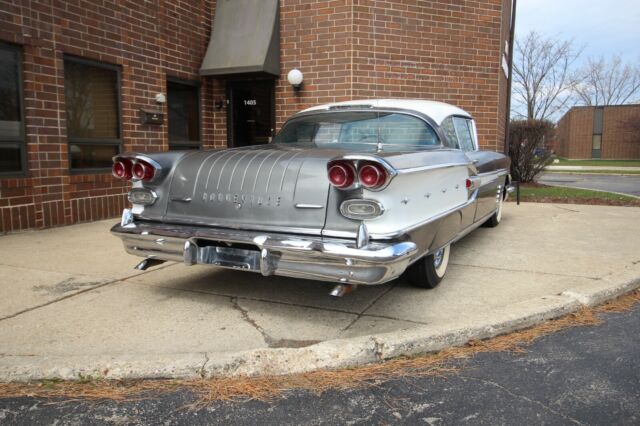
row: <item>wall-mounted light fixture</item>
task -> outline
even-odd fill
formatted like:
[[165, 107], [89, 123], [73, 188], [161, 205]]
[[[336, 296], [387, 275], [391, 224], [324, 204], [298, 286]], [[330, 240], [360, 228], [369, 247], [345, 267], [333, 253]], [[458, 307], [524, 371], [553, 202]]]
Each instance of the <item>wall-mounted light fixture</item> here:
[[224, 100], [216, 100], [214, 103], [215, 109], [217, 110], [221, 110], [224, 106], [226, 103], [226, 101]]
[[166, 97], [164, 94], [160, 93], [159, 93], [155, 95], [155, 99], [156, 103], [161, 104], [167, 103], [166, 102]]
[[288, 82], [293, 86], [295, 92], [296, 92], [300, 91], [302, 86], [303, 80], [303, 74], [300, 70], [296, 69], [293, 69], [288, 73], [287, 78]]

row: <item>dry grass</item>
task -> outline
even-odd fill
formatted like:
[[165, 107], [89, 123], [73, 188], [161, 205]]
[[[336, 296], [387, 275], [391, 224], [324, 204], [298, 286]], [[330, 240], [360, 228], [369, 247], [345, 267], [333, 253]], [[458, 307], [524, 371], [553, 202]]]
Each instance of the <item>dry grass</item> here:
[[640, 301], [640, 291], [636, 291], [592, 309], [585, 307], [574, 313], [527, 329], [481, 341], [473, 341], [464, 346], [448, 348], [436, 353], [413, 357], [403, 357], [365, 366], [338, 370], [328, 370], [285, 376], [240, 377], [191, 380], [136, 380], [122, 381], [85, 378], [78, 381], [44, 381], [36, 383], [10, 383], [0, 384], [0, 398], [17, 397], [61, 398], [68, 399], [129, 401], [151, 397], [159, 393], [180, 390], [189, 390], [198, 397], [193, 406], [202, 406], [214, 401], [244, 399], [269, 400], [289, 390], [296, 389], [308, 390], [319, 394], [332, 389], [342, 390], [367, 386], [377, 386], [387, 381], [407, 376], [441, 376], [455, 373], [457, 369], [450, 361], [471, 357], [479, 353], [508, 351], [518, 353], [525, 353], [525, 347], [541, 337], [565, 329], [578, 326], [592, 326], [600, 323], [597, 313], [626, 311]]

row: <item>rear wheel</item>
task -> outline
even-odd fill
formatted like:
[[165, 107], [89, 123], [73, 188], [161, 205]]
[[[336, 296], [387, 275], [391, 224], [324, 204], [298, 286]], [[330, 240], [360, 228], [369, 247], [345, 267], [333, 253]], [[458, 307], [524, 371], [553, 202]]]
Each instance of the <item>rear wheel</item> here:
[[450, 244], [445, 247], [440, 249], [433, 253], [418, 260], [408, 268], [405, 276], [412, 285], [423, 288], [432, 289], [438, 286], [444, 277], [448, 266], [450, 250]]
[[504, 200], [504, 194], [501, 194], [501, 195], [497, 202], [497, 207], [495, 213], [485, 222], [485, 226], [493, 228], [498, 226], [501, 220], [502, 213]]

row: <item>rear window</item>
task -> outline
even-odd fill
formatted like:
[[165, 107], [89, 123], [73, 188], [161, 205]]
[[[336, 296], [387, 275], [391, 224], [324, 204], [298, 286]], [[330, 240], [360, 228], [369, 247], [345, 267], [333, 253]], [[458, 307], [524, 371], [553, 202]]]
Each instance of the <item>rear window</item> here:
[[354, 145], [361, 149], [372, 149], [393, 150], [429, 148], [439, 146], [440, 143], [436, 133], [430, 125], [419, 118], [407, 114], [388, 112], [366, 111], [320, 113], [293, 119], [287, 122], [275, 139], [275, 143], [296, 144], [309, 144], [317, 147], [338, 148], [343, 147], [354, 148]]

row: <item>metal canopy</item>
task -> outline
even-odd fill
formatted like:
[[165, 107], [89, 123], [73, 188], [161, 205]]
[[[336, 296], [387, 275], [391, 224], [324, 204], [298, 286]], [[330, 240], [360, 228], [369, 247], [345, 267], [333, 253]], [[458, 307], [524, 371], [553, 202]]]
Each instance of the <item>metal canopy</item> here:
[[200, 75], [224, 75], [261, 72], [279, 76], [280, 70], [279, 0], [218, 0], [209, 45], [200, 70]]

